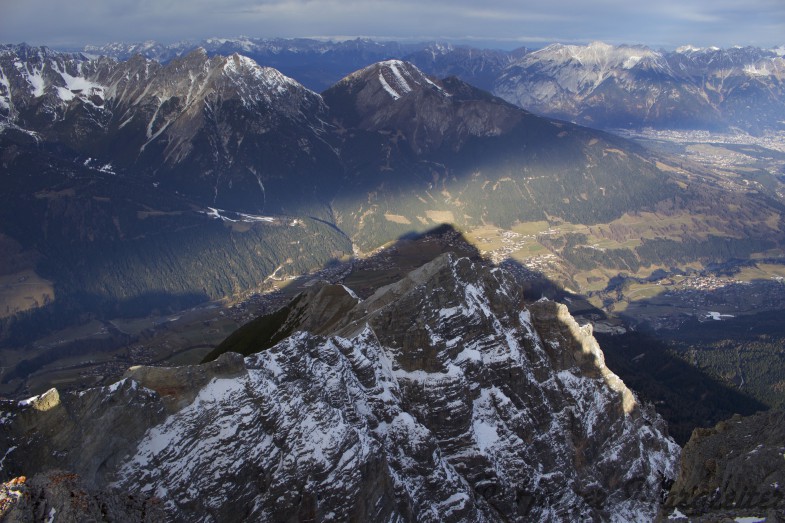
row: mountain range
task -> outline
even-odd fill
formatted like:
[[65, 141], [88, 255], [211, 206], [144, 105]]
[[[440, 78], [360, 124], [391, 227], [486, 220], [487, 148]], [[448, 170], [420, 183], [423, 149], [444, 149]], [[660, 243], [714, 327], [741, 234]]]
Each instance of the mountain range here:
[[[782, 239], [780, 203], [751, 183], [731, 185], [611, 134], [532, 114], [456, 77], [430, 77], [412, 63], [392, 58], [359, 68], [319, 94], [277, 71], [242, 55], [212, 56], [203, 48], [161, 63], [137, 55], [124, 62], [19, 45], [0, 50], [0, 105], [3, 185], [0, 209], [0, 241], [8, 253], [2, 269], [8, 282], [2, 333], [5, 346], [22, 347], [41, 334], [93, 317], [140, 316], [155, 310], [176, 311], [207, 300], [230, 297], [373, 250], [400, 237], [448, 223], [467, 230], [491, 226], [507, 229], [534, 223], [537, 227], [598, 225], [620, 246], [601, 250], [585, 244], [585, 235], [539, 236], [540, 243], [567, 262], [558, 284], [581, 289], [571, 269], [615, 271], [697, 262], [713, 263], [772, 252]], [[646, 214], [650, 229], [641, 233], [629, 219]], [[588, 275], [590, 285], [611, 278], [604, 273]], [[26, 291], [36, 284], [42, 289], [37, 297]]]
[[357, 39], [341, 42], [294, 39], [213, 38], [197, 42], [163, 45], [153, 42], [85, 47], [82, 52], [125, 60], [136, 54], [165, 62], [201, 46], [210, 54], [227, 55], [236, 52], [278, 69], [316, 91], [324, 90], [349, 73], [370, 63], [392, 58], [405, 59], [427, 73], [441, 78], [453, 75], [534, 113], [568, 120], [595, 128], [635, 128], [727, 130], [737, 129], [755, 134], [783, 130], [785, 97], [782, 86], [785, 73], [784, 47], [769, 49], [750, 47], [721, 48], [684, 46], [672, 51], [657, 50], [635, 45], [609, 45], [598, 41], [584, 46], [555, 44], [537, 50], [522, 48], [511, 51], [480, 49], [433, 42], [406, 44]]
[[[392, 60], [363, 68], [319, 95], [278, 72], [238, 55], [211, 58], [201, 49], [162, 65], [137, 56], [125, 62], [56, 53], [40, 48], [6, 46], [0, 55], [3, 114], [3, 235], [24, 260], [34, 260], [45, 277], [55, 281], [57, 300], [78, 293], [82, 300], [130, 301], [152, 293], [215, 298], [255, 285], [274, 272], [294, 274], [358, 250], [367, 252], [401, 235], [447, 222], [462, 224], [503, 223], [556, 216], [577, 222], [609, 219], [674, 194], [677, 189], [637, 147], [614, 136], [533, 115], [456, 79], [432, 80], [410, 63]], [[214, 256], [224, 259], [224, 248], [233, 253], [226, 263], [204, 262]], [[318, 230], [318, 246], [308, 239]]]
[[[613, 293], [625, 271], [672, 275], [689, 265], [776, 259], [783, 245], [782, 202], [758, 185], [687, 165], [609, 133], [531, 112], [455, 76], [466, 73], [494, 85], [524, 85], [562, 118], [616, 124], [674, 126], [677, 115], [705, 127], [736, 125], [745, 117], [749, 131], [776, 131], [776, 112], [754, 120], [751, 111], [734, 112], [749, 96], [777, 107], [778, 90], [760, 87], [777, 76], [778, 52], [744, 50], [758, 65], [695, 85], [720, 50], [678, 50], [688, 60], [640, 48], [596, 45], [501, 53], [440, 46], [421, 48], [359, 41], [318, 46], [314, 42], [212, 40], [207, 47], [113, 46], [119, 59], [16, 45], [0, 47], [0, 212], [0, 274], [8, 289], [50, 284], [40, 301], [5, 293], [2, 326], [3, 385], [15, 398], [26, 392], [26, 377], [54, 358], [88, 359], [103, 350], [57, 339], [47, 348], [31, 343], [51, 331], [99, 317], [128, 343], [133, 337], [108, 319], [185, 309], [197, 303], [241, 295], [316, 269], [349, 266], [398, 239], [448, 223], [462, 230], [533, 230], [542, 246]], [[679, 449], [653, 405], [640, 400], [606, 365], [590, 324], [579, 324], [564, 305], [542, 298], [544, 275], [507, 259], [495, 267], [475, 251], [470, 259], [445, 253], [391, 283], [383, 261], [371, 262], [359, 285], [316, 283], [274, 314], [254, 320], [209, 353], [202, 365], [136, 366], [107, 386], [70, 391], [67, 384], [23, 401], [3, 400], [0, 421], [0, 510], [20, 520], [74, 513], [73, 520], [118, 514], [179, 520], [295, 519], [417, 521], [592, 520], [625, 521], [722, 511], [723, 517], [749, 517], [760, 507], [782, 510], [780, 449], [781, 418], [738, 419], [697, 434], [679, 466]], [[249, 55], [253, 53], [306, 63], [318, 54], [334, 57], [329, 74], [371, 55], [318, 93]], [[750, 463], [722, 449], [753, 457], [762, 472], [749, 480]], [[587, 233], [609, 239], [608, 247], [588, 243]], [[554, 286], [579, 286], [572, 272]], [[448, 76], [430, 75], [426, 67], [448, 71]], [[721, 97], [700, 94], [710, 84]], [[247, 53], [223, 54], [241, 44]], [[406, 52], [411, 61], [386, 56]], [[142, 49], [161, 61], [135, 54]]]

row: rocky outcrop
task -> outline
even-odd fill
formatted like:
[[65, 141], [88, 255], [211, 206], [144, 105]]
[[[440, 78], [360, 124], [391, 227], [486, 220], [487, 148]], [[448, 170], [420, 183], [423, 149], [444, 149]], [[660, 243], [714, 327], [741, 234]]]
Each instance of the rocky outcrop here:
[[[507, 273], [446, 254], [359, 302], [338, 322], [330, 315], [329, 295], [344, 304], [351, 291], [335, 288], [319, 296], [314, 316], [325, 319], [321, 335], [301, 331], [242, 361], [235, 355], [224, 355], [204, 369], [137, 369], [115, 386], [62, 397], [59, 406], [43, 412], [21, 404], [2, 419], [7, 445], [3, 475], [35, 474], [56, 466], [78, 470], [90, 486], [106, 486], [146, 498], [157, 497], [172, 520], [229, 521], [238, 518], [266, 521], [313, 520], [383, 521], [628, 520], [653, 517], [658, 509], [662, 482], [675, 478], [679, 450], [652, 409], [639, 405], [630, 391], [604, 365], [602, 355], [588, 329], [577, 326], [561, 306], [544, 301], [525, 307], [521, 292]], [[79, 439], [65, 423], [70, 447], [66, 448], [53, 424], [67, 413], [73, 425], [86, 428]], [[84, 404], [90, 396], [125, 408], [123, 419], [113, 418], [104, 403]], [[48, 449], [57, 441], [69, 459], [55, 459]], [[85, 444], [94, 433], [115, 445]], [[167, 400], [167, 382], [180, 392]], [[33, 423], [47, 431], [31, 431]]]
[[[41, 398], [19, 402], [2, 402], [0, 414], [0, 480], [20, 476], [31, 476], [52, 469], [66, 470], [78, 474], [87, 487], [94, 488], [107, 484], [119, 463], [150, 427], [162, 422], [166, 415], [163, 401], [157, 394], [132, 380], [123, 380], [108, 387], [93, 388], [82, 392], [58, 395], [55, 391], [49, 391]], [[43, 397], [50, 408], [43, 410], [38, 407]]]
[[15, 478], [0, 485], [0, 519], [6, 523], [50, 523], [56, 521], [62, 523], [82, 523], [88, 521], [111, 521], [121, 523], [155, 523], [166, 520], [166, 516], [160, 500], [153, 498], [136, 496], [109, 490], [96, 490], [86, 488], [76, 474], [54, 470], [29, 479], [25, 477]]
[[212, 361], [220, 355], [230, 352], [248, 355], [270, 347], [297, 331], [302, 330], [317, 334], [329, 332], [344, 321], [346, 314], [356, 306], [359, 299], [355, 293], [342, 285], [326, 285], [310, 287], [286, 306], [271, 314], [259, 317], [244, 325], [233, 333], [205, 357], [203, 362]]
[[235, 353], [226, 353], [214, 361], [198, 366], [189, 366], [169, 368], [163, 367], [133, 366], [127, 371], [123, 378], [129, 379], [158, 394], [168, 412], [175, 412], [192, 403], [202, 388], [215, 379], [225, 379], [234, 378], [244, 375], [247, 371], [242, 357]]
[[785, 521], [785, 412], [777, 409], [747, 417], [736, 416], [711, 428], [695, 430], [690, 440], [683, 450], [680, 473], [669, 494], [662, 513], [669, 519], [688, 519], [692, 521], [718, 521], [724, 518], [769, 518], [765, 521]]

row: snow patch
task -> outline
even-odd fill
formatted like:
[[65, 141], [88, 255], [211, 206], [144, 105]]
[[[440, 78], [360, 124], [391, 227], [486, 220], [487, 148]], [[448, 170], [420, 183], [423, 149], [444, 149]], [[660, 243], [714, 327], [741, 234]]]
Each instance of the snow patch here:
[[63, 101], [67, 102], [73, 100], [75, 97], [74, 93], [73, 93], [69, 90], [65, 88], [57, 86], [56, 88], [58, 93], [58, 97]]
[[344, 289], [351, 297], [359, 302], [362, 301], [357, 294], [345, 285], [341, 284], [341, 285]]
[[71, 91], [79, 91], [83, 94], [87, 95], [94, 94], [102, 94], [104, 89], [102, 85], [98, 84], [83, 77], [75, 77], [64, 71], [58, 72], [66, 84], [65, 88]]
[[630, 56], [623, 62], [622, 67], [625, 69], [631, 69], [636, 65], [642, 60], [642, 56]]
[[464, 492], [459, 492], [452, 495], [447, 499], [441, 502], [439, 506], [445, 507], [441, 513], [447, 518], [452, 513], [464, 509], [466, 503], [470, 501], [470, 498], [468, 494]]
[[678, 508], [674, 508], [673, 512], [668, 516], [668, 520], [683, 519], [681, 518], [685, 519], [688, 517], [680, 511], [679, 512]]
[[28, 82], [33, 88], [32, 92], [33, 96], [37, 98], [43, 96], [45, 89], [45, 83], [40, 71], [35, 69], [35, 73], [26, 73], [26, 78]]
[[765, 63], [761, 64], [749, 64], [745, 65], [744, 69], [744, 73], [749, 76], [760, 77], [766, 77], [771, 76], [775, 73], [768, 68], [768, 64]]
[[490, 448], [497, 443], [500, 439], [495, 426], [485, 421], [477, 420], [473, 422], [473, 427], [474, 437], [480, 451], [486, 454]]
[[472, 414], [472, 428], [473, 438], [480, 452], [486, 455], [497, 444], [500, 439], [497, 428], [496, 420], [498, 416], [493, 405], [495, 395], [493, 390], [483, 389], [477, 399], [473, 401]]
[[383, 75], [381, 70], [378, 75], [380, 83], [385, 91], [395, 100], [399, 99], [400, 95], [388, 84]]
[[[254, 215], [245, 213], [237, 213], [216, 208], [208, 207], [206, 211], [199, 211], [203, 214], [205, 214], [212, 218], [234, 223], [241, 222], [252, 223], [257, 222], [273, 223], [277, 221], [274, 217], [258, 215]], [[231, 217], [236, 215], [236, 218]]]
[[12, 452], [18, 447], [14, 446], [10, 446], [6, 451], [2, 458], [0, 458], [0, 470], [4, 470], [3, 469], [4, 462], [8, 455]]

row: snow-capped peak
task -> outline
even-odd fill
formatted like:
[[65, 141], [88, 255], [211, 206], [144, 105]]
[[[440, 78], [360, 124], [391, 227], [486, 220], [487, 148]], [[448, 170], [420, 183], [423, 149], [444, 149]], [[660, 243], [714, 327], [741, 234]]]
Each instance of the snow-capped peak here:
[[575, 62], [581, 66], [588, 67], [618, 67], [631, 68], [646, 57], [657, 57], [657, 53], [645, 47], [639, 46], [615, 46], [601, 42], [593, 42], [585, 46], [556, 44], [548, 46], [538, 51], [533, 52], [523, 57], [520, 63], [529, 63], [537, 61], [547, 61], [555, 63]]
[[699, 53], [720, 51], [720, 48], [715, 46], [705, 47], [697, 47], [689, 44], [687, 45], [681, 46], [676, 49], [677, 53], [684, 54]]
[[403, 95], [413, 90], [412, 86], [409, 82], [417, 83], [407, 71], [403, 62], [399, 60], [389, 60], [378, 64], [379, 68], [378, 79], [385, 91], [394, 99], [398, 99]]
[[280, 94], [286, 93], [289, 89], [305, 90], [306, 88], [293, 79], [285, 75], [276, 69], [269, 67], [261, 66], [250, 58], [236, 53], [225, 59], [223, 65], [223, 70], [229, 77], [237, 79], [247, 75], [249, 75], [270, 91]]
[[437, 91], [447, 96], [441, 87], [428, 78], [421, 70], [409, 62], [397, 59], [392, 59], [372, 64], [345, 77], [338, 85], [359, 80], [369, 85], [380, 86], [392, 100], [397, 100], [412, 92], [427, 88]]

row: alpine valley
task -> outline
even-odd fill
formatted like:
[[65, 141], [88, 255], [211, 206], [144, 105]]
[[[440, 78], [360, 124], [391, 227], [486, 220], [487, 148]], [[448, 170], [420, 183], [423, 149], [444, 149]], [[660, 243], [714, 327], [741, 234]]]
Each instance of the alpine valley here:
[[[682, 48], [674, 52], [596, 44], [503, 52], [430, 44], [293, 40], [212, 39], [196, 44], [120, 44], [66, 53], [24, 45], [0, 45], [0, 395], [0, 514], [10, 521], [83, 520], [268, 521], [648, 521], [659, 518], [785, 517], [782, 407], [785, 403], [785, 335], [779, 317], [785, 306], [785, 144], [785, 65], [782, 50]], [[752, 455], [759, 466], [751, 475], [751, 465], [717, 448]]]

